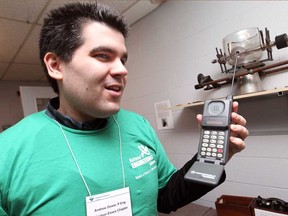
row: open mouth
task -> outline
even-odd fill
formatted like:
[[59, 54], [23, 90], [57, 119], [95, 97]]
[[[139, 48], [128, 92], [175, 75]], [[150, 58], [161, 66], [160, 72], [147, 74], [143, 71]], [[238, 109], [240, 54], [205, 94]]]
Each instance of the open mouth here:
[[117, 93], [120, 94], [121, 93], [123, 88], [122, 85], [118, 84], [115, 84], [111, 85], [104, 87], [111, 92]]
[[119, 92], [121, 91], [121, 87], [119, 86], [111, 86], [107, 87], [107, 89], [112, 91]]

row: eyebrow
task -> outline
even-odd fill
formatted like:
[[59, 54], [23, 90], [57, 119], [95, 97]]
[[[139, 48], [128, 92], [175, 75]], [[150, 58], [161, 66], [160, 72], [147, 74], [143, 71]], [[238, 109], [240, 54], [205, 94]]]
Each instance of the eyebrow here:
[[[105, 52], [110, 53], [114, 55], [118, 54], [117, 53], [115, 50], [110, 48], [106, 46], [101, 46], [94, 48], [90, 51], [90, 55], [91, 54], [99, 52]], [[128, 59], [128, 54], [129, 53], [125, 52], [122, 57], [123, 59], [123, 57], [127, 59]]]

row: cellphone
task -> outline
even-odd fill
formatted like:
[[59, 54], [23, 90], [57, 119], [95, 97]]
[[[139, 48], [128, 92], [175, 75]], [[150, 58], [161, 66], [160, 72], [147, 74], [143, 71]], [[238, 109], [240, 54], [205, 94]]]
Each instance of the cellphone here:
[[203, 182], [204, 183], [216, 185], [219, 181], [222, 175], [224, 169], [224, 165], [227, 163], [229, 155], [229, 144], [230, 132], [231, 116], [233, 99], [232, 95], [228, 95], [225, 99], [209, 100], [205, 101], [202, 119], [200, 137], [197, 156], [197, 160], [192, 166], [186, 174], [184, 179]]
[[202, 119], [201, 128], [201, 133], [199, 142], [198, 155], [197, 160], [212, 163], [218, 163], [224, 165], [227, 163], [229, 154], [229, 145], [230, 129], [231, 119], [232, 105], [233, 101], [232, 96], [227, 96], [226, 99], [218, 100], [207, 100], [204, 105], [203, 115]]

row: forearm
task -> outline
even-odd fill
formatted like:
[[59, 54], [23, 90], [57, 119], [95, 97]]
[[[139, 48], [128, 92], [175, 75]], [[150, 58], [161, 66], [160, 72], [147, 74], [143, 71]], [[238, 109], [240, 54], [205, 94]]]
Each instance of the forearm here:
[[[190, 181], [184, 180], [184, 176], [188, 171], [194, 162], [196, 161], [197, 155], [195, 155], [192, 159], [185, 164], [181, 169], [174, 173], [165, 187], [159, 190], [158, 199], [158, 211], [164, 213], [170, 213], [171, 211], [175, 211], [180, 208], [198, 199], [213, 189], [218, 186], [210, 186]], [[226, 176], [224, 171], [219, 184], [223, 183]]]

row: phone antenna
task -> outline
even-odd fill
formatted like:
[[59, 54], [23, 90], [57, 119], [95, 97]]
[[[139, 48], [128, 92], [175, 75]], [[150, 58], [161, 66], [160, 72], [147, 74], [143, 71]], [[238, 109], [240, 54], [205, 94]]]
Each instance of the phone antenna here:
[[235, 61], [233, 73], [231, 86], [230, 91], [230, 95], [232, 95], [233, 88], [235, 80], [235, 76], [236, 72], [237, 63], [239, 51], [236, 51], [235, 54]]

